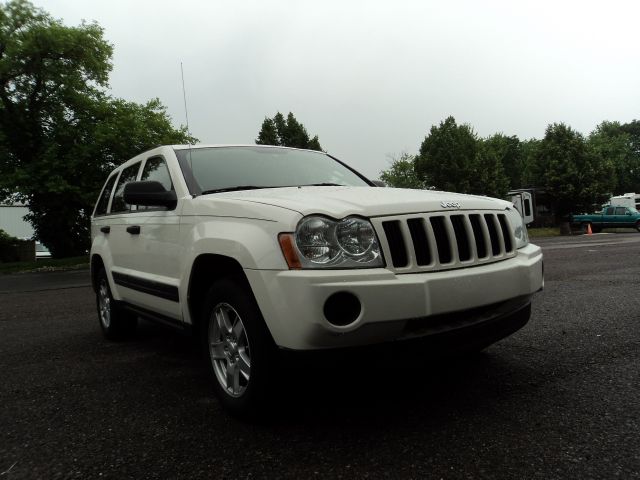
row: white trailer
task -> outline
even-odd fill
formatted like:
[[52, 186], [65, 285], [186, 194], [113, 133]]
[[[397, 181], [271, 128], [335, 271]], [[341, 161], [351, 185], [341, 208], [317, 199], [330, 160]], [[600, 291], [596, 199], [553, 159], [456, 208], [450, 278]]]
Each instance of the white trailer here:
[[30, 239], [34, 237], [34, 230], [30, 223], [24, 220], [24, 216], [28, 214], [29, 210], [27, 206], [20, 204], [0, 204], [0, 230], [4, 231], [8, 234], [14, 237], [24, 239]]
[[531, 224], [534, 220], [533, 197], [532, 192], [525, 190], [513, 190], [507, 193], [507, 200], [512, 202], [523, 219], [523, 222], [527, 225]]
[[622, 206], [630, 208], [640, 209], [640, 194], [630, 193], [626, 193], [623, 195], [615, 196], [611, 197], [609, 201], [609, 205], [614, 206]]

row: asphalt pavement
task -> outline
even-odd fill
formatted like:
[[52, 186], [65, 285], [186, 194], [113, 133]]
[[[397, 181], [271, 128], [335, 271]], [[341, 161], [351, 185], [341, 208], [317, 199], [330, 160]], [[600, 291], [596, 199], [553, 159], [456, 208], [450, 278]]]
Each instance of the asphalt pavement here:
[[214, 397], [192, 340], [164, 328], [144, 323], [133, 340], [110, 344], [100, 333], [87, 271], [0, 276], [0, 479], [107, 478], [122, 479], [217, 478], [387, 478], [632, 479], [640, 477], [640, 234], [632, 233], [546, 239], [538, 240], [545, 252], [545, 290], [534, 298], [532, 319], [525, 328], [478, 355], [456, 359], [427, 360], [408, 363], [391, 353], [365, 362], [334, 363], [290, 372], [289, 397], [269, 421], [258, 424], [244, 423], [227, 416]]

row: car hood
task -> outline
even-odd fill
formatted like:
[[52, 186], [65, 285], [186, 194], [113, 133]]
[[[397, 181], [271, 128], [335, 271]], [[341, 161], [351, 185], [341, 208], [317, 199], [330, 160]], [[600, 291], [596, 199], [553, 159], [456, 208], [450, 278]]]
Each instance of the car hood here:
[[321, 214], [336, 218], [342, 218], [349, 215], [359, 215], [369, 217], [395, 215], [422, 212], [428, 212], [457, 209], [457, 206], [444, 206], [443, 203], [458, 203], [460, 210], [502, 210], [512, 205], [506, 201], [488, 197], [437, 191], [371, 187], [319, 187], [289, 187], [239, 191], [207, 195], [212, 199], [216, 198], [269, 205], [288, 209], [304, 215]]

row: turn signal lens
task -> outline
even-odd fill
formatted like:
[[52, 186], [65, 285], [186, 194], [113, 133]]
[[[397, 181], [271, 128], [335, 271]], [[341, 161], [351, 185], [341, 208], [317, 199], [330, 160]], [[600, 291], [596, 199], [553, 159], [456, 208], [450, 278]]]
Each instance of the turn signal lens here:
[[281, 233], [278, 237], [279, 243], [285, 259], [290, 269], [302, 269], [301, 264], [294, 246], [294, 241], [293, 234], [289, 233]]

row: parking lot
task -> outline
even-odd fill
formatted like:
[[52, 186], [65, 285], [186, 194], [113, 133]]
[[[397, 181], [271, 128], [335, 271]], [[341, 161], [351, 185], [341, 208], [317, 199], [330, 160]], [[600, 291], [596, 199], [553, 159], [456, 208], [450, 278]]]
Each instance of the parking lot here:
[[136, 339], [111, 344], [101, 337], [87, 272], [0, 275], [0, 479], [65, 478], [434, 478], [452, 479], [485, 478], [541, 479], [640, 478], [640, 233], [623, 233], [536, 240], [545, 249], [545, 290], [535, 297], [531, 322], [522, 330], [480, 354], [464, 358], [408, 362], [392, 353], [368, 362], [334, 362], [291, 371], [290, 397], [269, 421], [258, 424], [243, 423], [228, 416], [214, 398], [191, 340], [156, 325], [142, 324]]

